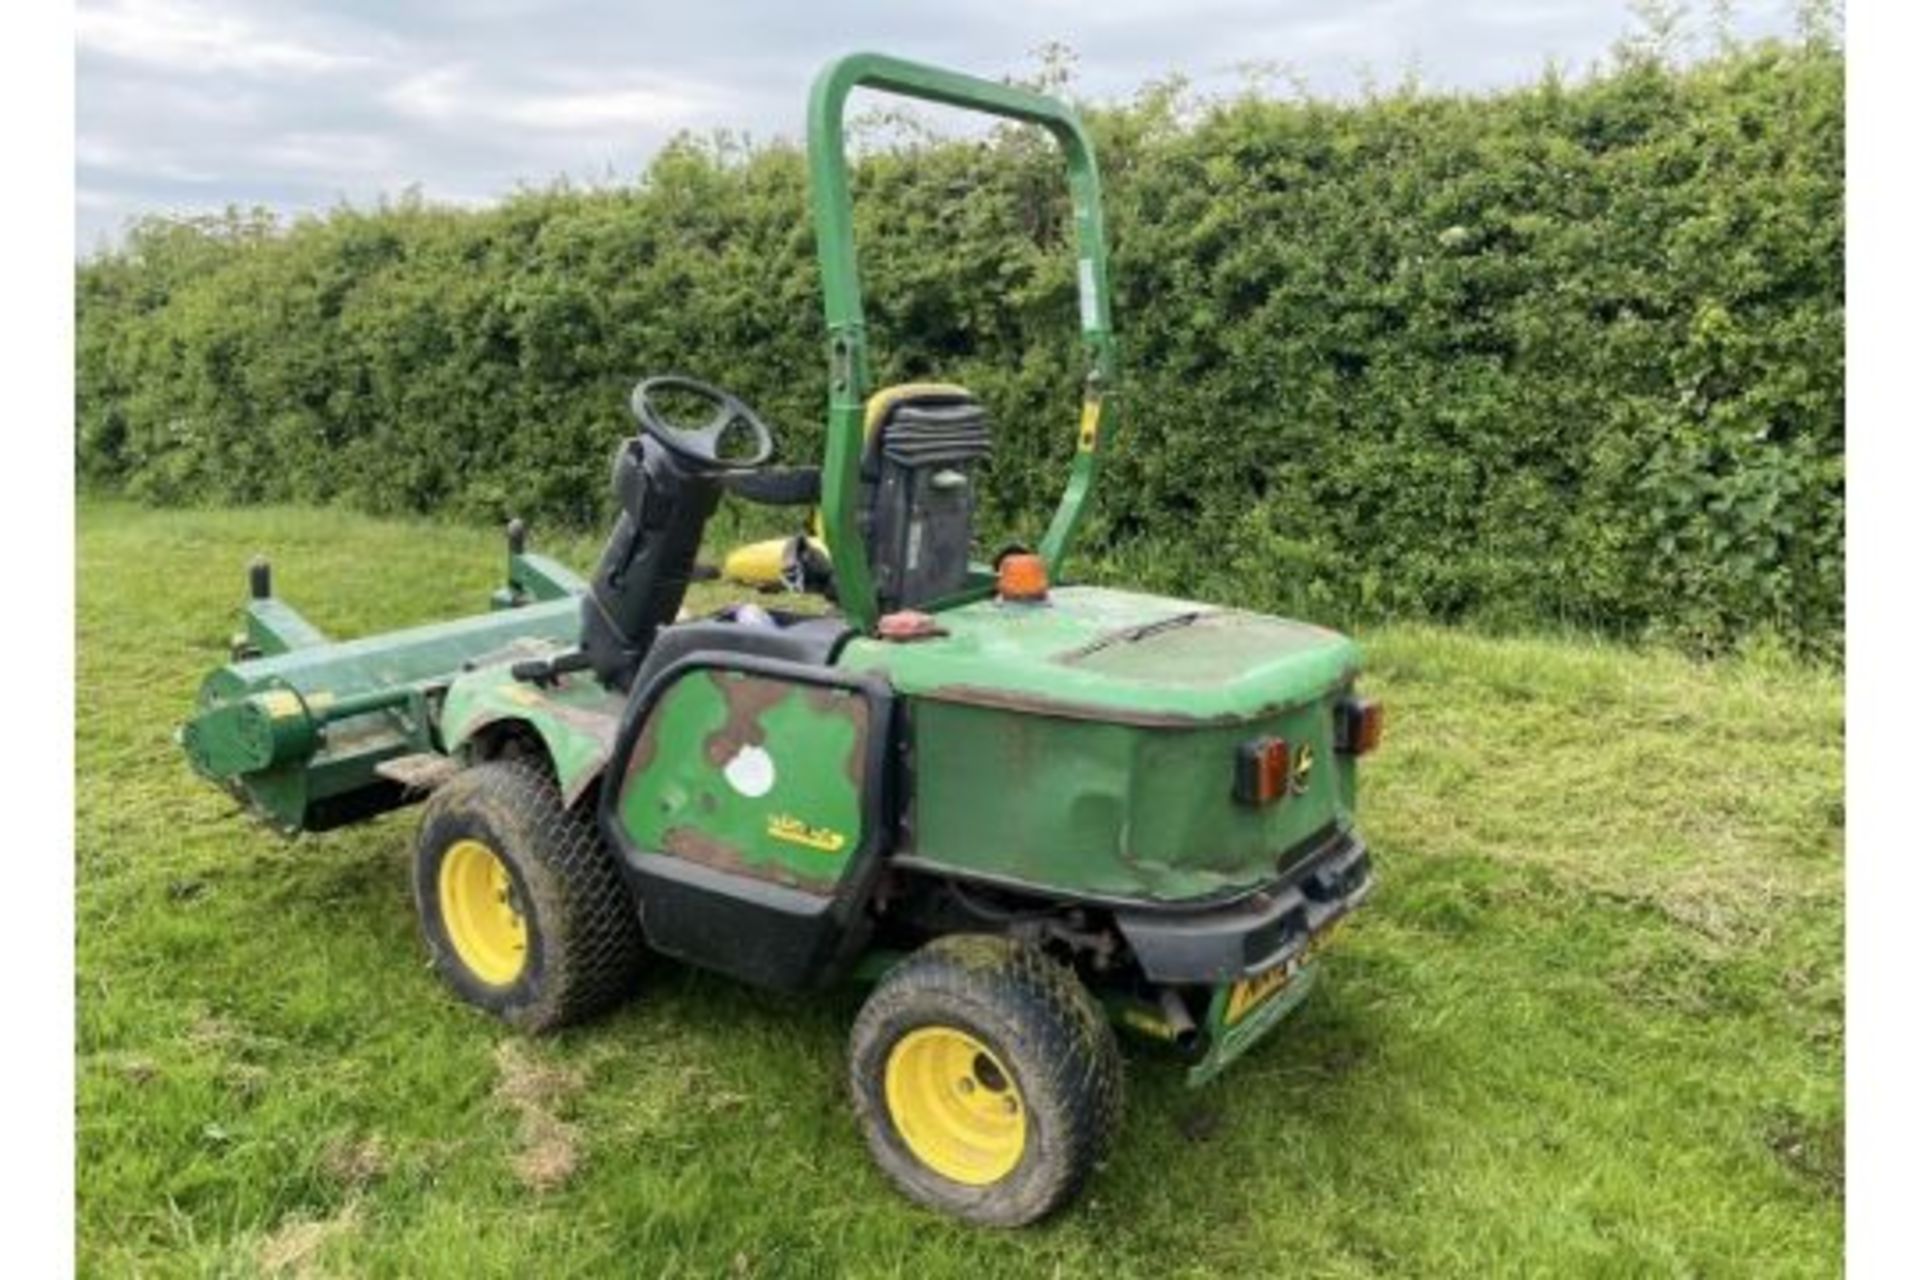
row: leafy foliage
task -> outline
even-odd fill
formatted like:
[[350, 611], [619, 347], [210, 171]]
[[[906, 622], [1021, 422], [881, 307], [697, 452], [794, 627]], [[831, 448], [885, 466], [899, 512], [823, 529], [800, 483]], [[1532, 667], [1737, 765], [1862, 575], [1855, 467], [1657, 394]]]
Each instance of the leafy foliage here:
[[[1082, 573], [1331, 619], [1414, 616], [1497, 625], [1570, 624], [1713, 650], [1771, 632], [1809, 654], [1837, 654], [1843, 618], [1843, 60], [1828, 41], [1732, 49], [1685, 70], [1629, 50], [1608, 76], [1476, 98], [1393, 92], [1354, 106], [1247, 95], [1201, 104], [1159, 85], [1124, 107], [1089, 111], [1106, 172], [1124, 386], [1103, 493], [1083, 543]], [[157, 503], [298, 501], [496, 521], [511, 512], [582, 527], [600, 520], [627, 388], [642, 372], [681, 369], [734, 388], [785, 426], [792, 458], [816, 454], [825, 391], [823, 330], [799, 150], [681, 140], [628, 189], [527, 191], [481, 212], [439, 209], [412, 198], [277, 226], [262, 216], [143, 223], [120, 249], [79, 266], [78, 463], [85, 481]], [[985, 501], [991, 539], [1037, 536], [1064, 476], [1080, 370], [1063, 184], [1045, 139], [1012, 129], [981, 139], [909, 138], [867, 153], [857, 170], [857, 225], [879, 376], [936, 375], [968, 383], [993, 409], [1001, 435]]]

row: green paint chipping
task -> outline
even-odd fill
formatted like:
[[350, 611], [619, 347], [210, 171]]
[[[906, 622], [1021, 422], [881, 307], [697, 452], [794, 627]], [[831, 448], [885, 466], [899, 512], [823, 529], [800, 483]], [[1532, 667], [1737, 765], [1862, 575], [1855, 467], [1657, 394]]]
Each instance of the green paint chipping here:
[[806, 890], [826, 892], [839, 880], [862, 838], [861, 784], [869, 711], [865, 699], [848, 690], [805, 685], [734, 671], [695, 671], [679, 679], [659, 699], [642, 733], [618, 802], [621, 824], [640, 847], [672, 854], [713, 867]]
[[[625, 694], [608, 690], [586, 675], [567, 675], [544, 687], [513, 678], [510, 663], [499, 663], [463, 676], [449, 687], [442, 713], [442, 730], [448, 752], [464, 751], [477, 736], [515, 722], [527, 725], [543, 743], [564, 796], [570, 804], [598, 776], [612, 750], [626, 702]], [[560, 642], [528, 647], [521, 657], [549, 656], [565, 647]]]

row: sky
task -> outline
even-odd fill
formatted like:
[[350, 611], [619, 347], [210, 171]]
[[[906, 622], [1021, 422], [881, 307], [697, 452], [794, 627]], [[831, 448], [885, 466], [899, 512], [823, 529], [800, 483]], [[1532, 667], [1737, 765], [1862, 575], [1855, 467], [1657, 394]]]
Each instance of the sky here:
[[[1057, 41], [1078, 55], [1074, 93], [1098, 102], [1125, 98], [1149, 82], [1181, 74], [1200, 92], [1233, 90], [1262, 70], [1280, 92], [1292, 76], [1320, 96], [1352, 95], [1368, 82], [1395, 85], [1412, 72], [1433, 89], [1481, 91], [1532, 80], [1552, 61], [1574, 74], [1593, 66], [1634, 23], [1626, 0], [802, 0], [465, 0], [436, 4], [408, 0], [80, 0], [76, 12], [76, 251], [93, 252], [139, 214], [216, 212], [230, 204], [306, 212], [417, 188], [427, 199], [473, 205], [561, 177], [588, 183], [631, 180], [663, 143], [681, 131], [731, 130], [758, 139], [800, 136], [806, 89], [818, 66], [844, 52], [869, 48], [995, 77], [1034, 73], [1040, 46]], [[1746, 37], [1792, 32], [1793, 0], [1733, 0], [1734, 30]], [[1688, 24], [1703, 39], [1705, 0]]]

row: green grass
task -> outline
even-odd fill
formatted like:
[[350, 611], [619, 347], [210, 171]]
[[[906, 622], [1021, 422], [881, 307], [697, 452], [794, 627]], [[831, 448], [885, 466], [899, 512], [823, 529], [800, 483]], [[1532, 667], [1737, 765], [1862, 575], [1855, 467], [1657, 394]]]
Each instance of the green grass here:
[[1004, 1235], [964, 1229], [909, 1206], [868, 1163], [844, 1100], [843, 1041], [858, 993], [799, 1004], [661, 963], [616, 1016], [549, 1041], [524, 1042], [453, 1001], [425, 968], [406, 887], [411, 814], [288, 843], [258, 828], [189, 774], [169, 738], [202, 673], [220, 660], [250, 553], [272, 550], [280, 590], [330, 632], [349, 636], [476, 609], [500, 572], [497, 534], [302, 510], [158, 513], [87, 503], [79, 516], [77, 748], [78, 1218], [80, 1267], [101, 1274], [557, 1274], [1001, 1276], [1830, 1274], [1839, 1270], [1842, 1232], [1842, 697], [1837, 675], [1761, 658], [1717, 666], [1569, 640], [1495, 640], [1422, 627], [1366, 634], [1370, 688], [1389, 703], [1387, 746], [1365, 768], [1361, 819], [1376, 849], [1380, 891], [1331, 955], [1326, 980], [1294, 1019], [1208, 1090], [1187, 1091], [1175, 1064], [1130, 1050], [1128, 1118], [1114, 1155], [1079, 1205], [1044, 1227]]

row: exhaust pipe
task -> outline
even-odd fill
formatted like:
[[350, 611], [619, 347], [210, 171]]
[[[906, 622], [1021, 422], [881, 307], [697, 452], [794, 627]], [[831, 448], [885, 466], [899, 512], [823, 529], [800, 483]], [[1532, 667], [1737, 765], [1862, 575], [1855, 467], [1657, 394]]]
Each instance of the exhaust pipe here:
[[1198, 1031], [1184, 1000], [1174, 987], [1169, 986], [1159, 989], [1159, 1008], [1176, 1047], [1186, 1051], [1193, 1046], [1198, 1036]]

